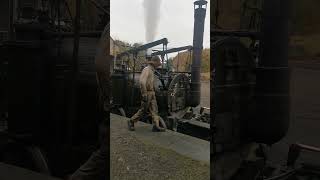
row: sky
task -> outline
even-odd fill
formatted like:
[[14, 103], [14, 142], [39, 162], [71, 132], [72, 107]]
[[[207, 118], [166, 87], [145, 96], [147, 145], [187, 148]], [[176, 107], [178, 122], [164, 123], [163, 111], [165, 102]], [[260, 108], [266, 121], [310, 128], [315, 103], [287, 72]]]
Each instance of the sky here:
[[[169, 40], [168, 48], [192, 45], [193, 39], [194, 8], [193, 3], [196, 0], [162, 0], [160, 12], [161, 13], [160, 20], [155, 40], [166, 38]], [[145, 36], [144, 15], [143, 0], [110, 0], [110, 9], [111, 13], [110, 18], [111, 23], [110, 26], [110, 34], [112, 38], [128, 42], [132, 44], [135, 43], [146, 43]], [[210, 0], [207, 0], [208, 2], [205, 24], [204, 42], [203, 44], [204, 48], [210, 48]]]

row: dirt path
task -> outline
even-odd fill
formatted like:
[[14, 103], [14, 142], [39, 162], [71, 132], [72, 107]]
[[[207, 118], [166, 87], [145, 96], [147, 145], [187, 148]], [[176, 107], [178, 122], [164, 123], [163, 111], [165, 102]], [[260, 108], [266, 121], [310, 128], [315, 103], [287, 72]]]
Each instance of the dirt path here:
[[176, 153], [173, 151], [165, 149], [150, 143], [142, 141], [135, 136], [135, 132], [130, 132], [126, 129], [122, 127], [114, 127], [114, 124], [111, 129], [110, 146], [111, 148], [110, 153], [111, 163], [110, 161], [111, 173], [111, 179], [116, 180], [137, 179], [141, 180], [148, 179], [161, 179], [184, 180], [194, 179], [205, 180], [209, 179], [210, 173], [210, 169], [209, 165], [186, 157]]

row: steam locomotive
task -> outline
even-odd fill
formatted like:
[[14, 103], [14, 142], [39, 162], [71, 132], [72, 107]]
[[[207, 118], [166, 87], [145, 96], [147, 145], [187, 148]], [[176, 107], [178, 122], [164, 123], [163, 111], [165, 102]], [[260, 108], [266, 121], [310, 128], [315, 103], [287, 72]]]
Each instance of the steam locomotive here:
[[[65, 4], [48, 1], [41, 3], [37, 1], [28, 2], [22, 0], [17, 2], [18, 12], [13, 7], [9, 10], [16, 18], [11, 21], [12, 27], [9, 31], [13, 36], [0, 44], [2, 52], [0, 56], [1, 66], [5, 71], [1, 73], [1, 88], [5, 94], [1, 101], [2, 105], [0, 111], [6, 115], [0, 118], [0, 162], [17, 166], [58, 177], [64, 177], [72, 173], [86, 161], [99, 146], [99, 125], [102, 121], [101, 101], [99, 102], [99, 91], [96, 74], [95, 58], [99, 40], [103, 29], [87, 32], [81, 32], [75, 26], [76, 21], [67, 21], [51, 15], [58, 14], [57, 9], [61, 9]], [[70, 26], [77, 30], [79, 34], [72, 32], [64, 31]], [[49, 4], [49, 9], [39, 6]], [[78, 45], [80, 50], [76, 53], [75, 49]]]
[[[162, 117], [166, 127], [170, 129], [204, 139], [209, 140], [210, 136], [210, 115], [209, 108], [201, 107], [197, 113], [194, 109], [200, 104], [200, 75], [201, 57], [203, 40], [204, 26], [207, 2], [202, 0], [194, 2], [194, 36], [193, 46], [188, 46], [170, 49], [167, 49], [168, 40], [165, 38], [120, 53], [115, 56], [114, 63], [123, 62], [121, 58], [132, 57], [128, 60], [133, 62], [133, 67], [129, 68], [129, 62], [122, 64], [114, 69], [111, 78], [112, 93], [111, 98], [111, 105], [114, 113], [130, 117], [140, 108], [141, 99], [139, 81], [140, 72], [136, 72], [136, 64], [135, 60], [137, 55], [140, 51], [145, 51], [157, 45], [163, 45], [163, 51], [155, 52], [148, 55], [148, 57], [158, 55], [162, 57], [163, 63], [162, 68], [156, 69], [155, 76], [156, 95], [160, 117]], [[164, 60], [168, 53], [177, 52], [184, 50], [193, 50], [191, 72], [173, 72], [171, 68], [165, 67]], [[143, 120], [151, 123], [150, 117], [146, 116]]]
[[[286, 164], [281, 165], [272, 163], [268, 157], [267, 146], [271, 147], [276, 143], [282, 140], [287, 133], [290, 121], [289, 114], [290, 104], [289, 85], [288, 48], [288, 23], [290, 0], [267, 0], [262, 3], [261, 9], [257, 9], [257, 14], [261, 14], [261, 21], [255, 30], [224, 30], [213, 24], [215, 28], [211, 29], [212, 42], [211, 47], [213, 54], [211, 66], [211, 81], [213, 85], [211, 89], [211, 102], [213, 106], [213, 119], [211, 123], [213, 131], [211, 145], [211, 157], [214, 167], [211, 178], [216, 179], [297, 179], [313, 178], [319, 179], [319, 165], [313, 164], [309, 162], [297, 163], [297, 159], [302, 150], [320, 152], [319, 148], [301, 144], [292, 144], [289, 149]], [[258, 51], [254, 52], [246, 42], [252, 41], [252, 47], [256, 47]], [[259, 2], [247, 0], [246, 5]], [[217, 11], [218, 0], [214, 4]], [[252, 11], [256, 8], [246, 6]]]

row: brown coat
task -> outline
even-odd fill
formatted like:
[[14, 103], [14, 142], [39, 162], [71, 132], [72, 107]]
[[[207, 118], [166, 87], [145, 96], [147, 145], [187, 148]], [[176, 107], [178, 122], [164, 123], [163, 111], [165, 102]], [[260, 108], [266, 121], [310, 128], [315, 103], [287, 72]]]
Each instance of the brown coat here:
[[133, 116], [132, 115], [131, 119], [133, 122], [137, 122], [143, 115], [145, 113], [149, 113], [151, 116], [154, 123], [158, 126], [159, 126], [159, 122], [160, 118], [158, 114], [158, 109], [154, 88], [154, 68], [152, 65], [148, 65], [148, 66], [144, 68], [141, 74], [139, 79], [140, 83], [141, 94], [142, 96], [146, 96], [146, 101], [142, 100], [141, 102], [141, 106], [137, 113]]
[[148, 65], [148, 66], [144, 68], [140, 76], [139, 82], [140, 84], [141, 94], [144, 95], [148, 92], [154, 92], [154, 67], [152, 65]]

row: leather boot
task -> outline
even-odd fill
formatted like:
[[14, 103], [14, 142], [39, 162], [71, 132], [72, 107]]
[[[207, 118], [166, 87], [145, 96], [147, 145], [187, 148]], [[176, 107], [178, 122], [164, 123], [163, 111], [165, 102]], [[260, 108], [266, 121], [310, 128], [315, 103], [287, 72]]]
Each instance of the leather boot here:
[[131, 119], [127, 121], [128, 126], [128, 130], [131, 131], [135, 131], [134, 124], [134, 123]]
[[152, 132], [162, 132], [167, 131], [165, 129], [159, 126], [159, 122], [155, 122], [155, 123], [152, 128]]

